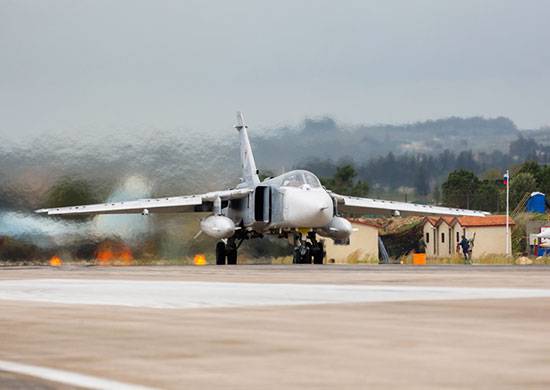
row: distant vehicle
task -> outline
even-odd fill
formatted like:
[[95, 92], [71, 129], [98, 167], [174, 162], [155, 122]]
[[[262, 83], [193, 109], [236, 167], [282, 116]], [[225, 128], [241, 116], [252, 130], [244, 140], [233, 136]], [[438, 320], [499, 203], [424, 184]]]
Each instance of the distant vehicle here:
[[336, 194], [324, 188], [313, 173], [303, 170], [294, 170], [273, 178], [260, 181], [242, 113], [238, 112], [236, 128], [240, 137], [240, 151], [242, 167], [242, 177], [237, 188], [196, 195], [134, 200], [122, 202], [41, 209], [35, 212], [51, 215], [120, 214], [139, 213], [146, 215], [153, 213], [209, 212], [213, 214], [200, 221], [201, 232], [219, 240], [216, 247], [216, 264], [236, 264], [238, 248], [244, 240], [262, 237], [268, 233], [287, 240], [294, 248], [294, 263], [323, 263], [324, 254], [323, 241], [317, 239], [317, 235], [328, 238], [342, 244], [348, 243], [353, 230], [349, 221], [341, 217], [340, 213], [404, 215], [418, 214], [423, 215], [445, 215], [486, 216], [486, 212], [354, 197]]

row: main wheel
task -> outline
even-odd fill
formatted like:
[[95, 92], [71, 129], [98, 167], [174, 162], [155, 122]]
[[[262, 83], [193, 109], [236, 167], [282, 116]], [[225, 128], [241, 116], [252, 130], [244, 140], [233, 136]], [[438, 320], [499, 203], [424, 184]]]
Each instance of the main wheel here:
[[293, 264], [299, 264], [301, 263], [301, 259], [300, 252], [298, 248], [295, 248], [293, 252]]
[[225, 265], [226, 263], [226, 247], [224, 242], [222, 241], [221, 241], [217, 243], [216, 248], [216, 264], [219, 265]]
[[293, 263], [296, 264], [311, 264], [311, 254], [310, 249], [308, 245], [302, 245], [294, 249]]
[[227, 249], [226, 247], [227, 263], [229, 265], [236, 265], [237, 263], [237, 249]]
[[322, 243], [318, 243], [311, 248], [311, 253], [313, 260], [313, 264], [323, 264], [324, 254], [323, 246]]

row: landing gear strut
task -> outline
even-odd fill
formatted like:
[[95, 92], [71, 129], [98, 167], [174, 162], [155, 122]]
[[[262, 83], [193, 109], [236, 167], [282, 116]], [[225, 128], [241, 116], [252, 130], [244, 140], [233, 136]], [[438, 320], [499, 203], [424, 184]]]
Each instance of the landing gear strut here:
[[296, 236], [295, 241], [296, 244], [294, 248], [293, 261], [294, 264], [323, 264], [323, 260], [325, 255], [324, 246], [324, 240], [317, 241], [315, 232], [309, 232], [306, 239], [303, 239], [301, 234]]
[[[232, 237], [228, 239], [226, 244], [224, 241], [219, 241], [216, 246], [216, 265], [224, 265], [226, 264], [231, 265], [237, 265], [238, 249], [241, 244], [243, 240], [242, 238], [237, 245], [236, 237]], [[227, 258], [227, 263], [225, 262]]]
[[227, 244], [226, 245], [226, 250], [227, 264], [230, 265], [236, 265], [237, 263], [237, 251], [238, 247], [235, 242], [235, 241], [234, 237], [233, 239], [229, 239]]

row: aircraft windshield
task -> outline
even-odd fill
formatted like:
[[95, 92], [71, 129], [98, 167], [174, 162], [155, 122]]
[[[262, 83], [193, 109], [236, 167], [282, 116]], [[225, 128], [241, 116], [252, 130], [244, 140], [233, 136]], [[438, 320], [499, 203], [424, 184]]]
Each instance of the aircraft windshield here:
[[319, 181], [316, 176], [308, 172], [304, 172], [304, 175], [306, 183], [307, 184], [312, 188], [318, 188], [321, 186]]
[[310, 188], [318, 188], [321, 186], [319, 180], [312, 174], [308, 172], [300, 171], [296, 171], [289, 173], [283, 177], [281, 185], [287, 187], [301, 187], [307, 184]]
[[300, 187], [305, 184], [304, 178], [303, 177], [301, 173], [297, 172], [288, 175], [283, 178], [282, 186], [291, 187]]

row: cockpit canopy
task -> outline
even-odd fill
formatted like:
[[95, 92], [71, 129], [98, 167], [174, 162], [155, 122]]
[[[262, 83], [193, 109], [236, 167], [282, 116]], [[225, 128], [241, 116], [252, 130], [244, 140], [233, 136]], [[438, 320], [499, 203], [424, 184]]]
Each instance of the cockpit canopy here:
[[284, 187], [296, 187], [301, 188], [306, 185], [310, 188], [320, 188], [321, 184], [316, 176], [310, 172], [302, 170], [294, 170], [296, 171], [291, 171], [271, 180], [274, 185]]

